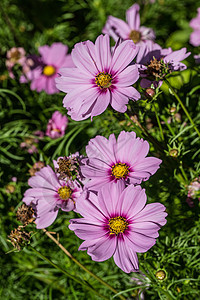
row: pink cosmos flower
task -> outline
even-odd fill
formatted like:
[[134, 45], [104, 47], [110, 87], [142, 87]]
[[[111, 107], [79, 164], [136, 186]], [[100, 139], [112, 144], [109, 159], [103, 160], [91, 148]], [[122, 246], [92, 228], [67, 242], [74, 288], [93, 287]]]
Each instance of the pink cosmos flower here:
[[108, 260], [112, 255], [117, 266], [127, 273], [138, 270], [138, 260], [136, 252], [143, 253], [150, 249], [156, 242], [158, 236], [158, 231], [166, 222], [165, 218], [168, 214], [164, 212], [166, 207], [159, 203], [154, 203], [146, 205], [146, 199], [145, 190], [139, 186], [135, 187], [131, 185], [124, 189], [124, 182], [119, 182], [115, 185], [109, 184], [104, 186], [99, 192], [98, 196], [91, 192], [82, 194], [81, 198], [77, 202], [77, 210], [84, 218], [74, 219], [70, 220], [69, 228], [74, 231], [77, 236], [84, 241], [79, 248], [79, 250], [86, 250], [93, 260], [98, 262]]
[[135, 4], [129, 8], [126, 13], [126, 17], [127, 23], [122, 20], [112, 16], [109, 16], [104, 28], [102, 32], [106, 34], [108, 34], [116, 41], [120, 38], [123, 40], [128, 40], [128, 39], [132, 40], [135, 44], [141, 44], [147, 40], [155, 40], [155, 35], [154, 31], [150, 28], [144, 27], [145, 26], [140, 26], [140, 18], [139, 14], [140, 6], [137, 4]]
[[162, 79], [169, 73], [176, 71], [181, 71], [187, 68], [185, 64], [181, 63], [181, 61], [187, 58], [191, 54], [190, 52], [186, 53], [187, 49], [183, 48], [177, 51], [172, 51], [172, 48], [163, 49], [157, 44], [147, 40], [146, 44], [142, 44], [139, 49], [136, 59], [137, 64], [140, 64], [140, 76], [143, 77], [140, 83], [142, 88], [146, 88], [151, 87], [151, 84], [153, 84], [155, 88], [162, 84]]
[[56, 139], [60, 137], [64, 136], [65, 132], [68, 122], [68, 121], [67, 117], [62, 115], [59, 111], [55, 111], [52, 116], [52, 117], [49, 121], [47, 125], [46, 134], [48, 136], [53, 139]]
[[70, 181], [65, 182], [58, 179], [56, 174], [53, 171], [50, 166], [42, 168], [39, 172], [35, 172], [35, 176], [31, 177], [28, 182], [31, 187], [25, 192], [23, 200], [27, 205], [31, 205], [35, 210], [36, 223], [38, 229], [45, 228], [49, 226], [53, 223], [57, 216], [59, 208], [64, 211], [70, 211], [75, 209], [76, 205], [76, 200], [81, 195], [82, 189], [78, 183]]
[[190, 22], [190, 27], [192, 27], [194, 31], [191, 33], [190, 38], [190, 42], [193, 46], [198, 47], [196, 46], [200, 46], [200, 6], [197, 10], [198, 12], [197, 17], [193, 18]]
[[149, 146], [148, 142], [136, 137], [135, 132], [128, 132], [122, 131], [119, 135], [117, 141], [114, 134], [110, 135], [108, 140], [102, 136], [97, 136], [89, 142], [89, 144], [86, 148], [87, 158], [81, 162], [85, 165], [80, 166], [82, 175], [91, 180], [86, 185], [87, 188], [94, 189], [99, 188], [106, 183], [111, 182], [123, 181], [127, 184], [140, 184], [143, 180], [145, 181], [158, 170], [159, 166], [162, 161], [160, 159], [153, 157], [146, 157], [149, 151]]
[[50, 46], [45, 45], [38, 48], [39, 52], [41, 56], [37, 60], [36, 65], [28, 72], [27, 72], [26, 76], [21, 78], [21, 82], [31, 81], [31, 89], [40, 92], [43, 90], [48, 94], [53, 94], [58, 92], [58, 91], [55, 85], [55, 79], [58, 75], [59, 69], [63, 67], [70, 67], [74, 66], [70, 54], [67, 55], [68, 47], [61, 43], [54, 43]]
[[109, 36], [100, 35], [94, 44], [90, 41], [78, 43], [72, 51], [72, 58], [76, 68], [63, 68], [59, 71], [62, 76], [56, 79], [57, 88], [67, 93], [63, 101], [64, 107], [68, 108], [68, 113], [73, 119], [78, 121], [101, 114], [106, 109], [109, 104], [116, 110], [120, 112], [124, 112], [126, 111], [129, 98], [132, 100], [137, 100], [141, 97], [136, 89], [130, 86], [138, 80], [139, 76], [137, 65], [128, 66], [136, 55], [136, 47], [132, 41], [126, 41], [115, 47], [113, 53], [111, 53], [110, 46]]

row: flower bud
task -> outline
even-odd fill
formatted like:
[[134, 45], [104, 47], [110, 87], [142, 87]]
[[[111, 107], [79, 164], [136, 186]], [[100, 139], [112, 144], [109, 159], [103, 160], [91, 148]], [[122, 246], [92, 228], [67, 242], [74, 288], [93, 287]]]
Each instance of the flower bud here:
[[178, 157], [179, 153], [178, 149], [172, 149], [169, 151], [169, 155], [172, 157]]
[[165, 270], [158, 270], [155, 275], [158, 280], [164, 280], [166, 278], [166, 274]]
[[145, 93], [148, 99], [149, 98], [150, 99], [154, 97], [155, 93], [155, 90], [151, 88], [147, 88], [145, 92]]

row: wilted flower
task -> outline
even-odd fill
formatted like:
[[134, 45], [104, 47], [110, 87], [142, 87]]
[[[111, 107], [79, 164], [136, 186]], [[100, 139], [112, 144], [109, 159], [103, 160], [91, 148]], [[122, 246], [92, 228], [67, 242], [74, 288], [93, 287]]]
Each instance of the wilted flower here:
[[190, 27], [192, 27], [194, 31], [191, 33], [190, 38], [190, 42], [193, 46], [198, 47], [196, 46], [200, 46], [200, 6], [197, 10], [198, 12], [197, 17], [193, 18], [190, 22]]
[[35, 220], [34, 215], [34, 210], [31, 206], [27, 206], [24, 202], [18, 209], [16, 214], [17, 218], [17, 220], [21, 222], [23, 225], [24, 226], [25, 226], [31, 223]]
[[29, 174], [32, 176], [34, 176], [36, 172], [37, 172], [42, 168], [45, 166], [44, 162], [38, 161], [40, 162], [35, 162], [32, 168], [29, 169]]
[[23, 73], [27, 73], [29, 71], [33, 64], [33, 60], [29, 59], [31, 58], [26, 57], [26, 53], [24, 49], [25, 48], [19, 47], [20, 48], [13, 47], [7, 52], [7, 56], [6, 65], [8, 69], [10, 78], [14, 78], [14, 73], [13, 75], [12, 69], [16, 64], [21, 66], [22, 67], [22, 71]]
[[76, 68], [63, 68], [59, 71], [62, 76], [56, 79], [56, 87], [67, 94], [63, 101], [64, 107], [68, 108], [68, 114], [75, 120], [79, 121], [91, 117], [99, 115], [107, 108], [109, 104], [116, 110], [120, 112], [125, 112], [127, 109], [126, 104], [128, 104], [129, 99], [134, 100], [138, 100], [140, 96], [139, 92], [131, 86], [139, 79], [139, 73], [136, 65], [128, 66], [136, 55], [136, 47], [132, 41], [126, 41], [115, 47], [113, 53], [111, 53], [110, 46], [109, 36], [100, 35], [96, 40], [95, 44], [89, 41], [78, 43], [72, 51], [72, 58]]
[[16, 189], [15, 185], [11, 184], [7, 184], [5, 187], [6, 192], [9, 194], [10, 194], [14, 193]]
[[77, 152], [73, 154], [72, 154], [69, 156], [59, 157], [56, 162], [55, 160], [53, 161], [55, 170], [58, 175], [58, 178], [61, 179], [71, 179], [73, 180], [77, 178], [82, 181], [83, 177], [80, 171], [80, 165], [81, 161], [83, 158], [84, 157]]
[[53, 223], [57, 216], [60, 207], [63, 211], [70, 211], [75, 209], [76, 205], [76, 200], [81, 195], [82, 189], [77, 182], [67, 181], [67, 182], [59, 180], [55, 173], [53, 171], [50, 166], [48, 166], [43, 168], [32, 177], [29, 179], [28, 184], [32, 187], [25, 192], [24, 197], [22, 201], [29, 205], [33, 207], [35, 211], [34, 217], [36, 217], [35, 223], [37, 224], [37, 229], [45, 228], [49, 226]]
[[94, 189], [98, 188], [109, 182], [123, 181], [127, 184], [140, 184], [143, 180], [145, 181], [158, 170], [159, 166], [162, 161], [160, 159], [153, 157], [146, 157], [149, 151], [149, 146], [148, 142], [136, 137], [135, 132], [128, 132], [122, 131], [119, 135], [117, 141], [114, 134], [111, 134], [108, 140], [102, 136], [97, 136], [93, 139], [90, 140], [89, 144], [86, 148], [87, 158], [83, 159], [81, 167], [81, 171], [84, 176], [91, 180], [86, 185], [86, 187]]
[[64, 136], [65, 132], [68, 122], [68, 121], [67, 117], [62, 115], [59, 111], [55, 111], [52, 116], [52, 117], [49, 121], [47, 125], [46, 134], [48, 136], [53, 139], [55, 139]]
[[116, 185], [110, 184], [104, 185], [97, 195], [91, 192], [89, 193], [85, 192], [77, 202], [77, 210], [84, 218], [74, 219], [70, 220], [69, 228], [74, 231], [77, 236], [85, 241], [80, 245], [79, 250], [87, 250], [93, 261], [104, 261], [113, 256], [115, 262], [117, 266], [127, 273], [138, 270], [138, 260], [136, 252], [143, 253], [150, 249], [156, 242], [158, 235], [158, 231], [166, 222], [165, 218], [168, 214], [164, 212], [166, 207], [159, 203], [154, 203], [146, 205], [146, 199], [145, 190], [142, 190], [140, 186], [135, 187], [131, 184], [125, 189], [123, 181], [118, 181]]
[[198, 198], [200, 201], [200, 177], [196, 178], [189, 184], [187, 188], [188, 190], [188, 197], [193, 199]]
[[23, 227], [20, 226], [16, 229], [11, 231], [10, 235], [8, 237], [11, 242], [15, 248], [19, 251], [25, 247], [28, 243], [30, 241], [31, 235], [31, 234], [25, 231], [24, 231]]
[[137, 4], [135, 4], [129, 8], [126, 13], [126, 17], [127, 23], [122, 20], [112, 16], [109, 16], [104, 28], [102, 32], [106, 34], [108, 34], [116, 41], [120, 38], [123, 40], [131, 39], [135, 44], [139, 43], [139, 45], [143, 42], [147, 40], [155, 40], [155, 35], [154, 31], [150, 28], [144, 27], [145, 26], [140, 26], [140, 18], [139, 14], [140, 6]]
[[149, 88], [153, 84], [155, 88], [161, 85], [163, 80], [166, 75], [174, 71], [181, 71], [187, 68], [185, 64], [181, 63], [181, 61], [187, 58], [190, 54], [190, 52], [186, 53], [187, 49], [183, 48], [177, 51], [174, 51], [170, 48], [166, 49], [162, 49], [159, 45], [151, 41], [147, 41], [146, 43], [141, 45], [139, 49], [138, 54], [136, 58], [136, 62], [140, 65], [140, 75], [142, 78], [140, 84], [142, 88]]
[[[29, 154], [37, 153], [38, 152], [37, 145], [39, 142], [39, 140], [43, 138], [44, 134], [43, 132], [38, 130], [38, 131], [33, 132], [33, 135], [37, 136], [35, 137], [26, 137], [24, 140], [24, 142], [20, 143], [20, 147], [25, 149]], [[37, 137], [39, 138], [36, 138]]]
[[58, 77], [59, 69], [63, 67], [70, 67], [74, 66], [73, 61], [72, 63], [71, 55], [67, 55], [68, 47], [61, 43], [54, 43], [50, 46], [45, 45], [38, 48], [39, 52], [41, 56], [36, 61], [38, 62], [34, 66], [26, 75], [26, 76], [21, 78], [21, 82], [25, 82], [30, 79], [31, 83], [31, 89], [40, 92], [43, 90], [48, 94], [53, 94], [58, 92], [58, 91], [55, 85], [55, 78]]

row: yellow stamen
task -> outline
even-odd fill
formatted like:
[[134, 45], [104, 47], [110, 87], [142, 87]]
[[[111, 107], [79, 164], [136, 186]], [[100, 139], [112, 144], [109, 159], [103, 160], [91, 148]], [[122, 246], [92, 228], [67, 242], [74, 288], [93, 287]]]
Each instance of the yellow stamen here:
[[127, 174], [128, 176], [129, 170], [129, 166], [128, 166], [124, 163], [118, 163], [114, 165], [113, 165], [111, 169], [112, 175], [116, 177], [118, 179], [122, 178], [126, 178]]
[[109, 221], [109, 226], [110, 234], [116, 234], [116, 235], [120, 233], [124, 233], [124, 232], [128, 227], [128, 223], [124, 217], [118, 216], [119, 217], [110, 218]]
[[64, 186], [62, 188], [61, 186], [58, 190], [58, 193], [62, 201], [63, 200], [68, 200], [70, 197], [72, 193], [72, 189], [70, 187]]
[[112, 76], [106, 72], [100, 72], [100, 73], [96, 75], [95, 79], [95, 83], [102, 89], [108, 88], [110, 87], [112, 83], [111, 84], [112, 80]]
[[55, 74], [56, 70], [53, 66], [49, 65], [46, 65], [43, 69], [43, 74], [47, 76], [53, 76], [51, 75]]
[[141, 39], [141, 33], [139, 31], [133, 30], [130, 32], [129, 38], [135, 43], [138, 43]]

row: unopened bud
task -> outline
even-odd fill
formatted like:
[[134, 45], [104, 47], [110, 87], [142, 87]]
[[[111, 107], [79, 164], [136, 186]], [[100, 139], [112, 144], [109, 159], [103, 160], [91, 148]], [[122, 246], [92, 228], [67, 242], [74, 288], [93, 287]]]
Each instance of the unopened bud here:
[[178, 157], [179, 153], [178, 149], [172, 149], [169, 151], [169, 155], [172, 157]]
[[173, 114], [176, 112], [176, 107], [171, 107], [169, 110], [170, 113]]
[[160, 270], [156, 272], [156, 275], [155, 275], [158, 280], [164, 280], [166, 277], [166, 272], [164, 270]]
[[155, 94], [155, 90], [151, 88], [147, 88], [145, 92], [146, 96], [151, 99], [152, 98], [153, 98]]

